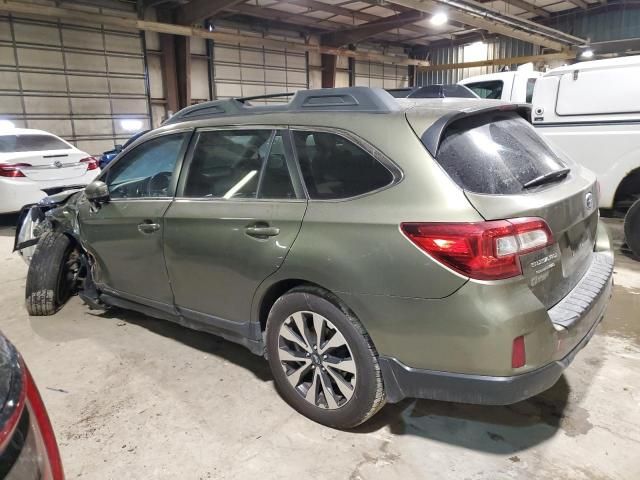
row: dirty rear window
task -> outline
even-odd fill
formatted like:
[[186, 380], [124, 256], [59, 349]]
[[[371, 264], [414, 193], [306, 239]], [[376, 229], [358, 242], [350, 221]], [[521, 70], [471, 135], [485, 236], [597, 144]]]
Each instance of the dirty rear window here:
[[69, 149], [71, 147], [59, 139], [50, 135], [30, 134], [24, 135], [0, 135], [0, 153], [25, 152]]
[[468, 191], [485, 194], [517, 194], [524, 190], [523, 185], [538, 177], [566, 167], [536, 132], [533, 127], [515, 112], [503, 112], [499, 111], [472, 116], [453, 122], [445, 132], [439, 146], [436, 159], [457, 184]]

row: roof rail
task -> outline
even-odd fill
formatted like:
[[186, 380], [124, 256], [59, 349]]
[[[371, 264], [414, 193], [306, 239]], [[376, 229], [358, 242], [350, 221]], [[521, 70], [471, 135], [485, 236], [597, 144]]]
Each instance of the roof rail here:
[[245, 103], [248, 101], [262, 99], [267, 99], [294, 96], [297, 92], [288, 92], [284, 93], [281, 93], [261, 95], [235, 98], [240, 102]]
[[[381, 88], [355, 87], [343, 88], [308, 90], [300, 90], [294, 93], [287, 93], [229, 99], [206, 102], [184, 108], [165, 121], [164, 124], [171, 124], [191, 120], [214, 117], [250, 115], [259, 113], [286, 112], [297, 113], [313, 111], [322, 112], [351, 112], [388, 113], [399, 110], [400, 106], [390, 94]], [[253, 100], [280, 97], [294, 95], [290, 102], [270, 105], [260, 105], [252, 106], [246, 102]]]

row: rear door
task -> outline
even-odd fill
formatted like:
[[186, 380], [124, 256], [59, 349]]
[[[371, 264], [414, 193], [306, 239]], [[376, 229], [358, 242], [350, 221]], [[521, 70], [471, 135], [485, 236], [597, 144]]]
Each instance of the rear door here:
[[24, 165], [19, 169], [28, 179], [39, 182], [64, 181], [71, 184], [74, 178], [80, 178], [86, 173], [88, 168], [95, 166], [87, 161], [81, 162], [89, 156], [78, 150], [55, 136], [42, 133], [28, 133], [22, 134], [0, 135], [0, 162]]
[[[177, 198], [164, 217], [164, 253], [176, 303], [184, 315], [236, 331], [250, 320], [250, 307], [254, 292], [262, 281], [279, 268], [298, 234], [307, 205], [292, 157], [286, 128], [260, 127], [199, 130], [181, 177]], [[223, 319], [231, 322], [220, 322], [215, 319]]]
[[[560, 300], [580, 281], [590, 264], [594, 246], [598, 219], [595, 177], [575, 164], [559, 158], [537, 134], [531, 125], [514, 111], [493, 110], [464, 117], [449, 124], [443, 133], [435, 156], [437, 161], [455, 182], [463, 189], [470, 202], [487, 221], [520, 217], [539, 217], [545, 220], [553, 233], [555, 242], [552, 246], [521, 257], [521, 266], [531, 289], [548, 309]], [[419, 123], [419, 118], [415, 117], [409, 119], [415, 129]]]
[[172, 201], [181, 161], [191, 134], [191, 130], [160, 135], [146, 141], [125, 154], [100, 177], [109, 187], [111, 200], [97, 209], [85, 201], [79, 210], [79, 220], [82, 236], [90, 252], [96, 260], [94, 278], [96, 282], [113, 290], [119, 295], [139, 303], [148, 304], [161, 309], [173, 310], [173, 297], [169, 283], [163, 254], [162, 241], [163, 237], [162, 218]]

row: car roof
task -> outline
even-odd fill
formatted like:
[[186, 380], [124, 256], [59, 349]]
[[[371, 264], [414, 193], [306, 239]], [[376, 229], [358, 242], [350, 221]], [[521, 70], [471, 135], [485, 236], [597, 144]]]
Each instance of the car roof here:
[[483, 110], [493, 106], [508, 105], [508, 103], [497, 100], [458, 98], [412, 99], [395, 98], [382, 88], [351, 87], [343, 88], [308, 90], [301, 90], [295, 93], [290, 102], [271, 105], [252, 105], [247, 98], [217, 100], [194, 105], [181, 110], [164, 122], [163, 126], [178, 125], [192, 121], [213, 121], [217, 124], [223, 124], [227, 118], [235, 124], [254, 123], [258, 114], [262, 117], [260, 121], [269, 121], [262, 116], [272, 114], [298, 114], [331, 113], [334, 118], [339, 115], [366, 114], [397, 114], [416, 109], [428, 111], [435, 117], [457, 112], [467, 113], [474, 110]]
[[630, 66], [640, 66], [640, 55], [632, 56], [588, 61], [580, 62], [555, 68], [545, 73], [544, 76], [550, 76], [561, 75], [568, 72], [572, 72], [576, 70], [593, 70], [611, 68], [616, 68]]

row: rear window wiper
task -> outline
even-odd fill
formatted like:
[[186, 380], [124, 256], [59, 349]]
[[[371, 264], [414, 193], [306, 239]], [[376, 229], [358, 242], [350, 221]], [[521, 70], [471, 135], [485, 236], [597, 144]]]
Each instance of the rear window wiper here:
[[564, 168], [562, 169], [556, 170], [546, 173], [535, 178], [527, 182], [523, 185], [523, 189], [527, 189], [533, 187], [541, 185], [555, 181], [560, 180], [566, 177], [570, 171], [570, 168]]

